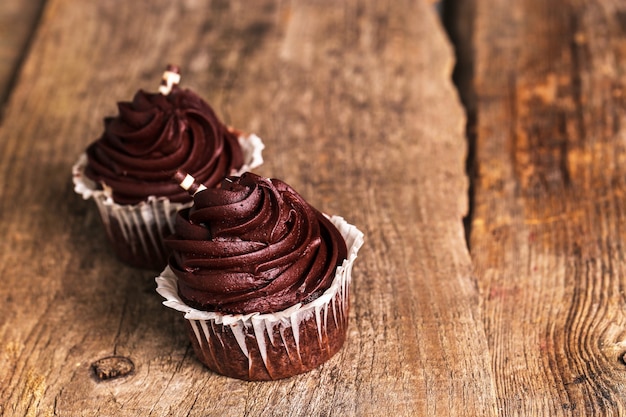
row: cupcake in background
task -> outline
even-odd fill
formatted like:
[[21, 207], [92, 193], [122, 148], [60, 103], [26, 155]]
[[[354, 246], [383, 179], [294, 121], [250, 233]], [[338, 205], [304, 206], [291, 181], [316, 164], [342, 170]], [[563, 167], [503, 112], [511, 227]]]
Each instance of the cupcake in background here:
[[297, 192], [280, 180], [263, 178], [251, 173], [226, 178], [218, 188], [205, 188], [190, 176], [178, 174], [178, 179], [182, 187], [194, 192], [194, 205], [177, 213], [174, 235], [166, 240], [173, 251], [168, 265], [157, 279], [157, 290], [166, 300], [163, 304], [185, 314], [187, 328], [196, 356], [208, 368], [220, 374], [245, 380], [271, 380], [285, 378], [308, 371], [324, 363], [340, 350], [346, 338], [349, 307], [349, 292], [352, 267], [363, 241], [363, 233], [338, 216], [328, 217], [309, 205]]
[[147, 269], [160, 270], [166, 265], [169, 252], [162, 240], [174, 231], [174, 217], [177, 211], [192, 204], [192, 197], [170, 179], [179, 168], [191, 173], [208, 187], [218, 186], [224, 177], [245, 172], [262, 164], [263, 142], [255, 135], [245, 135], [224, 125], [210, 106], [191, 90], [179, 88], [180, 75], [178, 67], [168, 66], [157, 94], [139, 90], [131, 102], [118, 102], [119, 115], [104, 119], [104, 131], [101, 137], [90, 145], [72, 168], [75, 191], [85, 199], [93, 199], [97, 204], [106, 233], [117, 256], [130, 265]]

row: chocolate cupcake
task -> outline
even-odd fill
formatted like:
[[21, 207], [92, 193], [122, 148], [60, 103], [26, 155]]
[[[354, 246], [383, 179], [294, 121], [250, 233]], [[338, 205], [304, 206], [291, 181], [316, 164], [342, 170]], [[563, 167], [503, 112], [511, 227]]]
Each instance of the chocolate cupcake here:
[[173, 250], [168, 266], [157, 279], [158, 291], [166, 300], [164, 305], [185, 313], [186, 323], [195, 353], [201, 362], [217, 373], [245, 380], [270, 380], [284, 378], [311, 370], [326, 361], [341, 348], [345, 340], [348, 323], [349, 293], [352, 265], [363, 242], [363, 233], [339, 217], [328, 217], [315, 209], [288, 185], [278, 179], [265, 179], [250, 172], [238, 177], [227, 177], [218, 188], [210, 188], [199, 191], [194, 195], [194, 205], [179, 212], [176, 218], [175, 232], [166, 242]]
[[178, 87], [180, 77], [177, 68], [168, 66], [158, 93], [138, 91], [131, 102], [118, 102], [119, 115], [104, 119], [104, 132], [98, 140], [90, 144], [73, 168], [74, 190], [86, 199], [93, 198], [97, 204], [108, 237], [118, 257], [130, 265], [159, 271], [166, 265], [169, 252], [162, 239], [173, 232], [174, 216], [179, 209], [192, 205], [192, 197], [171, 181], [172, 176], [179, 168], [189, 172], [209, 187], [217, 186], [225, 176], [241, 173], [261, 165], [263, 144], [256, 135], [244, 135], [227, 127], [220, 121], [211, 107], [192, 91]]

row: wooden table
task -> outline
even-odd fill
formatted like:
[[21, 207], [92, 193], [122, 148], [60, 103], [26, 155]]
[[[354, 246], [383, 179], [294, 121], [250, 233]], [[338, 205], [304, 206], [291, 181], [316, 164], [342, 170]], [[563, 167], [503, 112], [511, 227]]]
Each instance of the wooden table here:
[[[450, 39], [433, 4], [423, 1], [152, 1], [7, 0], [0, 5], [0, 89], [2, 110], [0, 141], [0, 416], [557, 416], [626, 415], [626, 260], [623, 253], [626, 233], [626, 2], [595, 0], [449, 0], [443, 12]], [[73, 193], [69, 170], [81, 151], [102, 132], [102, 118], [116, 113], [116, 101], [130, 99], [139, 87], [155, 92], [165, 63], [180, 64], [185, 85], [202, 94], [228, 124], [259, 134], [266, 142], [265, 163], [257, 173], [286, 180], [318, 208], [344, 217], [364, 230], [367, 239], [355, 266], [348, 342], [341, 352], [317, 370], [277, 382], [252, 383], [221, 377], [207, 370], [194, 358], [180, 315], [162, 306], [151, 273], [122, 265], [108, 247], [94, 206]], [[112, 354], [132, 360], [135, 370], [122, 378], [100, 381], [91, 364]]]

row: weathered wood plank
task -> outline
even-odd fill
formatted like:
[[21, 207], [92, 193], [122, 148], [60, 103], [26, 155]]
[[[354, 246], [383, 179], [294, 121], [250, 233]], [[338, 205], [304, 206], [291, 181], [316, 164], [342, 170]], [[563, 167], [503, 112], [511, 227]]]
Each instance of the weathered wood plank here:
[[626, 317], [624, 313], [625, 260], [623, 250], [626, 236], [624, 166], [626, 138], [626, 108], [624, 100], [626, 61], [625, 4], [618, 2], [562, 0], [487, 1], [477, 0], [473, 27], [477, 124], [475, 204], [470, 245], [480, 288], [484, 323], [489, 343], [501, 415], [626, 415], [625, 385]]
[[0, 6], [0, 117], [15, 74], [33, 32], [36, 26], [36, 22], [42, 7], [45, 0], [4, 0]]
[[[39, 415], [105, 416], [210, 415], [366, 416], [371, 415], [495, 415], [495, 401], [484, 334], [461, 219], [467, 209], [467, 180], [464, 174], [463, 112], [450, 81], [452, 53], [431, 6], [424, 2], [342, 2], [182, 2], [154, 1], [148, 10], [141, 2], [50, 0], [0, 130], [0, 218], [0, 271], [3, 278], [0, 309], [0, 413], [8, 416]], [[72, 193], [69, 168], [83, 148], [101, 132], [101, 118], [115, 112], [115, 101], [130, 98], [137, 88], [155, 89], [166, 62], [180, 63], [185, 83], [202, 94], [231, 125], [260, 134], [266, 141], [266, 164], [257, 172], [286, 180], [321, 210], [342, 215], [365, 231], [367, 241], [355, 268], [351, 328], [347, 345], [335, 358], [317, 370], [288, 380], [265, 383], [247, 383], [214, 375], [196, 362], [182, 326], [182, 317], [161, 306], [151, 275], [118, 263], [104, 241], [95, 209]], [[133, 375], [98, 383], [89, 364], [110, 354], [128, 357], [136, 364]]]

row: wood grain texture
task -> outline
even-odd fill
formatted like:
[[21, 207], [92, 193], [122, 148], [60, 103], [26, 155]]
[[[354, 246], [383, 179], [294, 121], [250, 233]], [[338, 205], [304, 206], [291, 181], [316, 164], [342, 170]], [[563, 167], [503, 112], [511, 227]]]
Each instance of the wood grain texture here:
[[[467, 209], [467, 180], [463, 171], [465, 152], [463, 112], [450, 81], [453, 55], [432, 7], [427, 2], [329, 1], [314, 2], [160, 1], [153, 2], [49, 0], [28, 58], [23, 65], [0, 132], [0, 254], [0, 347], [0, 414], [7, 416], [185, 416], [258, 416], [495, 415], [496, 400], [486, 342], [461, 221]], [[347, 346], [327, 364], [305, 375], [271, 383], [248, 383], [218, 376], [204, 369], [195, 359], [183, 329], [182, 317], [162, 306], [151, 274], [120, 265], [106, 244], [94, 206], [73, 194], [69, 169], [81, 151], [101, 132], [101, 118], [116, 112], [115, 101], [130, 99], [138, 87], [155, 91], [166, 62], [183, 66], [183, 84], [201, 93], [232, 126], [257, 133], [266, 140], [266, 163], [257, 173], [286, 180], [322, 211], [341, 215], [364, 230], [367, 240], [354, 269], [354, 295]], [[129, 358], [126, 377], [98, 381], [90, 364], [110, 356]]]
[[625, 415], [626, 352], [625, 279], [624, 243], [626, 236], [625, 152], [626, 140], [626, 110], [624, 98], [626, 63], [625, 3], [618, 2], [562, 0], [476, 1], [473, 41], [477, 123], [475, 203], [470, 246], [480, 289], [482, 314], [492, 359], [492, 367], [501, 415], [564, 416]]
[[30, 40], [37, 26], [37, 20], [43, 6], [44, 0], [3, 0], [0, 10], [0, 118], [1, 116], [4, 103], [9, 93], [21, 60], [25, 54]]

